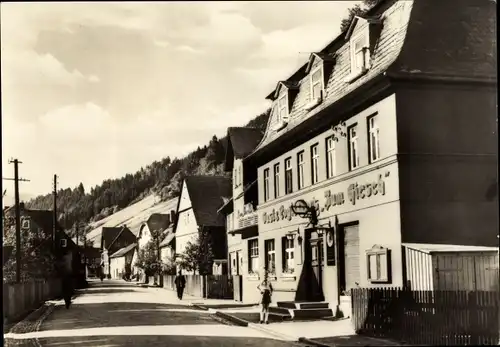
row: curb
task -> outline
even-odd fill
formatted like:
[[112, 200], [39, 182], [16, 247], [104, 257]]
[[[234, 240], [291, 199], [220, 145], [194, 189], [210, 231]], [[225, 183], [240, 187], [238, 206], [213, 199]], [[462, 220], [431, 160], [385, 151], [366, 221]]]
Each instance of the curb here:
[[308, 343], [307, 344], [319, 347], [336, 347], [336, 345], [335, 344], [329, 345], [331, 344], [326, 344], [316, 341], [312, 339], [309, 339], [305, 337], [299, 337], [298, 342], [304, 343]]
[[222, 318], [227, 320], [239, 326], [244, 327], [248, 327], [250, 323], [247, 321], [234, 316], [229, 314], [224, 313], [220, 311], [215, 311], [215, 315]]
[[264, 327], [259, 324], [251, 323], [250, 322], [247, 326], [273, 336], [278, 338], [281, 340], [292, 342], [301, 342], [295, 337], [294, 337], [273, 331]]
[[[215, 311], [215, 315], [222, 318], [227, 320], [239, 326], [244, 327], [248, 327], [253, 329], [258, 330], [272, 336], [276, 337], [281, 340], [292, 342], [299, 342], [296, 337], [294, 337], [276, 332], [266, 328], [258, 324], [252, 323], [248, 321], [226, 313], [219, 311]], [[329, 347], [331, 346], [326, 346]]]

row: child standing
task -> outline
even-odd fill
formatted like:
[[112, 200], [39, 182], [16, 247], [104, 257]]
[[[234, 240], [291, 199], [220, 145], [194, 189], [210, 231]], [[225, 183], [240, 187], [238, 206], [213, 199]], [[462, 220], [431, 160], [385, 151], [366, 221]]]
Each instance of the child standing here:
[[268, 317], [269, 319], [269, 306], [271, 302], [271, 298], [273, 290], [272, 286], [269, 282], [267, 276], [266, 276], [261, 284], [257, 287], [260, 292], [262, 296], [261, 301], [260, 324], [264, 324], [262, 323], [265, 322], [265, 324], [269, 324]]

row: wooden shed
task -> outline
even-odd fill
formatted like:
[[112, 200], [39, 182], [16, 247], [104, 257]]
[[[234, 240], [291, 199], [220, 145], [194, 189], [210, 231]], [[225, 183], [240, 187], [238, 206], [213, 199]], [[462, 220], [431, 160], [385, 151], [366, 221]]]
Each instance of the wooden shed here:
[[436, 290], [499, 291], [499, 249], [494, 247], [434, 244], [402, 243], [403, 253], [404, 283], [409, 284], [412, 290]]

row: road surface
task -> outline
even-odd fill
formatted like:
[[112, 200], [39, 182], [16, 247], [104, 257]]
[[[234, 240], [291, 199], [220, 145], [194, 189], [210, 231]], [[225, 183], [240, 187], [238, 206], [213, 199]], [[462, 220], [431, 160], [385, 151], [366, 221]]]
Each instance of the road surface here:
[[255, 329], [224, 324], [206, 311], [199, 310], [184, 302], [178, 300], [173, 292], [167, 290], [138, 287], [135, 283], [105, 280], [104, 282], [94, 281], [74, 301], [70, 308], [66, 309], [62, 302], [57, 302], [54, 310], [42, 323], [37, 331], [15, 336], [16, 344], [21, 346], [36, 345], [46, 347], [76, 346], [80, 347], [161, 346], [245, 346], [272, 347], [298, 346], [299, 344], [288, 341], [282, 341]]

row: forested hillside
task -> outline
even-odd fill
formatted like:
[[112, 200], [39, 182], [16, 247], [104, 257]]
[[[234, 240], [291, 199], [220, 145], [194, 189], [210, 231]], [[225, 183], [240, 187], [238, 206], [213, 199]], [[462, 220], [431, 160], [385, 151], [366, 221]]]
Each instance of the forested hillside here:
[[[152, 193], [160, 194], [162, 201], [179, 196], [180, 185], [185, 175], [202, 174], [223, 174], [223, 162], [225, 155], [226, 137], [219, 139], [214, 135], [207, 145], [198, 148], [185, 157], [172, 159], [168, 156], [147, 166], [132, 174], [128, 174], [118, 179], [106, 180], [100, 185], [86, 190], [82, 184], [75, 188], [68, 188], [59, 190], [57, 200], [60, 223], [71, 233], [76, 223], [86, 224], [106, 217]], [[46, 194], [26, 202], [27, 208], [40, 209], [53, 209], [53, 194]], [[265, 132], [270, 109], [250, 121], [246, 126], [258, 128]]]

